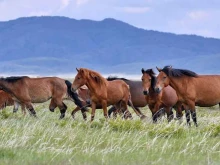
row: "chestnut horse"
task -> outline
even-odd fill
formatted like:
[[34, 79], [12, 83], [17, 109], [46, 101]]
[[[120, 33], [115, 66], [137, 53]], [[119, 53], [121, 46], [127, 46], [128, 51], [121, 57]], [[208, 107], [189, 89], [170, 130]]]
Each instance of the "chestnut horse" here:
[[125, 118], [129, 117], [130, 114], [127, 107], [127, 104], [131, 96], [130, 95], [129, 87], [124, 81], [120, 80], [108, 81], [98, 73], [94, 71], [84, 68], [77, 69], [76, 67], [77, 72], [78, 72], [73, 82], [72, 86], [72, 90], [75, 91], [80, 87], [84, 85], [88, 87], [91, 100], [92, 107], [91, 120], [92, 122], [94, 120], [95, 112], [97, 106], [101, 106], [103, 108], [104, 116], [107, 120], [108, 117], [107, 112], [107, 106], [112, 105], [118, 106], [116, 107], [120, 109], [121, 109], [124, 114], [125, 114]]
[[59, 107], [60, 111], [61, 114], [60, 119], [64, 118], [67, 107], [63, 102], [63, 99], [67, 98], [72, 99], [73, 99], [78, 106], [82, 107], [82, 103], [79, 99], [77, 94], [71, 91], [71, 84], [69, 81], [56, 77], [31, 78], [25, 76], [23, 77], [16, 77], [0, 78], [0, 89], [1, 89], [12, 95], [12, 99], [16, 102], [14, 103], [24, 105], [29, 110], [30, 114], [36, 117], [36, 113], [32, 105], [32, 103], [42, 103], [48, 101], [50, 98], [51, 100], [49, 108], [53, 113], [56, 107]]
[[195, 73], [189, 70], [181, 69], [175, 69], [171, 67], [173, 66], [166, 66], [162, 69], [157, 68], [158, 72], [159, 70], [159, 74], [157, 77], [157, 82], [155, 88], [156, 92], [161, 92], [163, 88], [169, 85], [173, 87], [176, 91], [178, 96], [178, 100], [186, 105], [187, 110], [186, 112], [186, 116], [187, 124], [191, 125], [190, 124], [190, 113], [191, 111], [191, 116], [196, 127], [197, 125], [197, 119], [196, 114], [195, 105], [203, 107], [208, 107], [216, 105], [220, 103], [220, 75], [198, 75]]
[[[14, 111], [15, 113], [18, 108], [15, 106], [19, 106], [17, 103], [16, 105], [14, 101], [11, 96], [11, 95], [2, 90], [0, 90], [0, 109], [2, 109], [6, 107], [6, 106], [10, 106], [14, 105], [13, 113]], [[22, 106], [22, 111], [25, 116], [26, 114], [25, 108], [22, 104], [21, 108]]]
[[159, 109], [164, 108], [167, 115], [168, 121], [170, 121], [173, 117], [172, 107], [177, 104], [178, 99], [177, 96], [176, 92], [172, 87], [168, 86], [162, 90], [162, 92], [158, 94], [159, 93], [156, 93], [154, 89], [156, 82], [156, 77], [154, 71], [151, 69], [146, 70], [142, 69], [142, 81], [143, 93], [145, 96], [146, 102], [148, 103], [149, 109], [150, 109], [152, 113], [153, 121], [156, 122], [158, 117], [158, 113]]
[[[147, 116], [143, 115], [143, 114], [138, 107], [145, 107], [147, 104], [144, 96], [142, 92], [142, 90], [141, 81], [136, 81], [128, 80], [124, 78], [110, 77], [107, 78], [108, 81], [117, 80], [122, 80], [126, 82], [129, 86], [130, 87], [131, 99], [133, 105], [140, 115], [141, 119], [145, 118]], [[85, 106], [91, 106], [89, 92], [88, 88], [85, 85], [79, 88], [78, 88], [77, 92], [82, 101], [84, 107]], [[116, 117], [117, 113], [117, 109], [115, 106], [111, 106], [111, 107], [108, 111], [108, 116], [110, 117], [112, 112], [114, 112], [114, 117]], [[72, 112], [72, 117], [74, 118], [76, 111], [77, 113], [80, 109], [80, 107], [76, 107]], [[81, 110], [84, 121], [87, 117], [85, 111]], [[128, 101], [128, 105], [132, 107]], [[102, 107], [97, 107], [97, 109], [100, 108]]]

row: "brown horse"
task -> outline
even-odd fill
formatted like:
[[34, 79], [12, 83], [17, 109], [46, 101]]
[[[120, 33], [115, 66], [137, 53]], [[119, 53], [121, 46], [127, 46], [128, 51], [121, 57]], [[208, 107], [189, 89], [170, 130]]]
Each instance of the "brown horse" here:
[[150, 109], [152, 113], [153, 121], [156, 122], [158, 117], [158, 113], [159, 109], [164, 108], [165, 108], [165, 111], [167, 114], [168, 121], [170, 121], [173, 117], [172, 107], [177, 104], [178, 99], [177, 96], [176, 92], [172, 87], [168, 86], [162, 90], [162, 92], [158, 94], [159, 93], [156, 93], [154, 89], [156, 82], [156, 77], [154, 71], [151, 69], [146, 70], [142, 69], [142, 81], [143, 93], [145, 96], [146, 102], [148, 103], [149, 109]]
[[[145, 96], [143, 95], [142, 88], [142, 82], [140, 81], [129, 80], [124, 78], [112, 77], [111, 76], [107, 78], [108, 81], [117, 80], [122, 80], [127, 84], [129, 85], [130, 89], [131, 97], [131, 101], [134, 107], [139, 114], [141, 114], [141, 118], [145, 118], [146, 116], [141, 112], [139, 108], [141, 107], [145, 107], [147, 105], [147, 101], [145, 100]], [[110, 116], [112, 112], [115, 112], [116, 110], [116, 109], [113, 105], [108, 111], [108, 115]], [[128, 105], [130, 105], [129, 103]]]
[[11, 95], [12, 95], [12, 99], [18, 104], [25, 105], [25, 106], [29, 111], [31, 115], [36, 116], [36, 113], [32, 105], [32, 103], [41, 103], [45, 102], [50, 99], [51, 99], [50, 105], [49, 107], [50, 111], [54, 112], [55, 107], [59, 107], [60, 111], [61, 114], [60, 119], [64, 118], [67, 107], [63, 102], [63, 99], [68, 98], [74, 99], [73, 100], [78, 106], [82, 107], [82, 103], [79, 99], [77, 94], [71, 91], [71, 84], [69, 81], [56, 77], [33, 78], [30, 78], [25, 76], [23, 77], [16, 77], [0, 78], [0, 88], [5, 91]]
[[195, 105], [203, 107], [207, 107], [216, 105], [220, 103], [220, 75], [198, 75], [195, 73], [189, 70], [179, 69], [175, 69], [170, 66], [167, 66], [162, 69], [157, 68], [160, 73], [157, 77], [157, 82], [155, 88], [156, 91], [159, 92], [165, 87], [169, 85], [173, 87], [176, 91], [178, 96], [178, 100], [186, 105], [185, 108], [187, 108], [186, 115], [186, 119], [188, 124], [190, 125], [190, 112], [195, 125], [197, 126], [197, 120], [195, 108]]
[[104, 115], [106, 119], [108, 118], [107, 111], [107, 106], [109, 105], [113, 105], [117, 106], [117, 108], [121, 109], [124, 114], [125, 112], [125, 117], [126, 119], [129, 115], [127, 106], [128, 100], [129, 102], [130, 94], [129, 87], [124, 81], [120, 80], [108, 81], [98, 73], [94, 71], [84, 68], [79, 68], [81, 69], [76, 69], [78, 73], [76, 75], [72, 85], [72, 90], [75, 91], [80, 87], [83, 85], [85, 85], [88, 87], [90, 95], [92, 107], [91, 121], [93, 121], [94, 120], [95, 112], [97, 106], [101, 106], [103, 109]]
[[[124, 78], [110, 77], [107, 78], [108, 81], [117, 80], [122, 80], [126, 82], [129, 85], [130, 89], [131, 96], [131, 100], [135, 109], [137, 110], [140, 115], [141, 113], [141, 119], [145, 118], [146, 116], [140, 111], [139, 107], [145, 107], [147, 104], [144, 96], [142, 92], [142, 90], [141, 81], [136, 81], [128, 80]], [[90, 98], [89, 93], [87, 86], [86, 87], [85, 85], [79, 88], [78, 88], [77, 92], [82, 101], [83, 105], [84, 106], [89, 105], [87, 106], [91, 106]], [[115, 106], [111, 106], [111, 107], [108, 111], [108, 116], [110, 117], [112, 112], [114, 113], [114, 117], [116, 117], [117, 113], [117, 109]], [[80, 109], [80, 107], [76, 107], [72, 112], [72, 117], [74, 118], [76, 111], [77, 113]], [[84, 121], [87, 117], [85, 111], [81, 110]], [[133, 108], [129, 102], [127, 104]], [[103, 107], [96, 107], [97, 109]]]
[[[2, 109], [6, 107], [6, 106], [10, 106], [14, 105], [13, 113], [14, 111], [15, 113], [18, 108], [15, 106], [19, 106], [17, 103], [16, 105], [10, 94], [7, 93], [2, 90], [0, 90], [0, 109]], [[22, 106], [22, 111], [25, 116], [26, 114], [25, 108], [22, 104], [21, 108]]]

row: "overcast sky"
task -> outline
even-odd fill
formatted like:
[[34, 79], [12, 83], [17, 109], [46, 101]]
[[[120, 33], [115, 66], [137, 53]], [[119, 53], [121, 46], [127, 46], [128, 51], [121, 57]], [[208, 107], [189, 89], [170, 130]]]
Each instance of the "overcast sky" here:
[[171, 32], [179, 34], [195, 34], [209, 37], [220, 38], [220, 0], [0, 0], [0, 21], [5, 21], [15, 19], [19, 17], [38, 16], [46, 15], [49, 16], [65, 16], [77, 19], [84, 19], [101, 20], [105, 18], [114, 18], [128, 23], [137, 27], [152, 30], [167, 32]]

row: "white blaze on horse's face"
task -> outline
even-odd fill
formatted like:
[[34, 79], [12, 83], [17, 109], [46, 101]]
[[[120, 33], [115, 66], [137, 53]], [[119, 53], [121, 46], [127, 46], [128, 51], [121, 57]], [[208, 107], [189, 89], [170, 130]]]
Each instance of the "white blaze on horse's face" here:
[[146, 73], [145, 72], [142, 76], [142, 81], [143, 93], [144, 95], [148, 95], [149, 93], [149, 89], [151, 85], [151, 77]]
[[169, 77], [162, 71], [161, 70], [157, 77], [157, 81], [155, 86], [155, 90], [157, 93], [161, 92], [161, 90], [165, 87], [169, 85]]

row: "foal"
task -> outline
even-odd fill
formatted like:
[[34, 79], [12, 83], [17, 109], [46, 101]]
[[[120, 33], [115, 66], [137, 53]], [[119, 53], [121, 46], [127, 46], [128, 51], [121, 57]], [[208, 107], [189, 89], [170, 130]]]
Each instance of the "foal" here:
[[12, 95], [12, 99], [16, 102], [14, 103], [24, 105], [29, 111], [31, 115], [36, 116], [36, 113], [32, 105], [32, 103], [42, 103], [48, 101], [50, 98], [51, 100], [49, 108], [53, 113], [56, 107], [59, 107], [60, 111], [61, 114], [60, 119], [64, 118], [67, 107], [63, 102], [64, 97], [65, 98], [69, 98], [73, 99], [78, 106], [82, 107], [82, 103], [79, 99], [77, 94], [71, 91], [71, 84], [69, 81], [56, 77], [33, 78], [31, 78], [24, 76], [26, 77], [16, 77], [0, 78], [0, 89], [1, 89]]
[[115, 105], [125, 113], [125, 118], [127, 118], [130, 114], [127, 107], [127, 104], [129, 100], [130, 96], [129, 86], [123, 81], [121, 80], [108, 81], [98, 73], [94, 71], [84, 68], [79, 68], [81, 69], [76, 69], [78, 73], [76, 75], [72, 85], [72, 90], [75, 91], [80, 87], [83, 85], [85, 85], [88, 87], [90, 95], [92, 107], [91, 121], [93, 121], [94, 120], [95, 112], [97, 106], [101, 106], [103, 109], [104, 114], [105, 118], [108, 118], [107, 111], [107, 106], [111, 105]]

